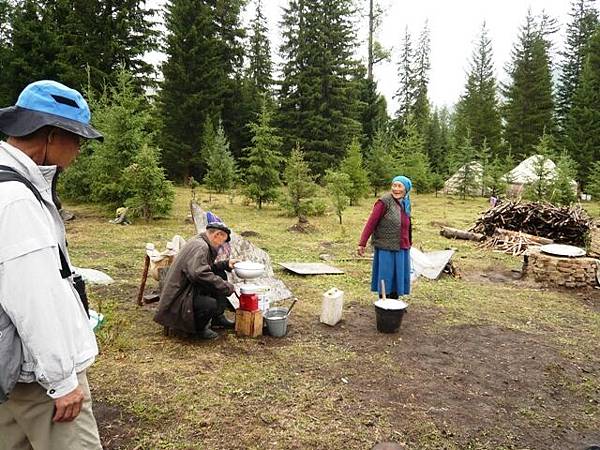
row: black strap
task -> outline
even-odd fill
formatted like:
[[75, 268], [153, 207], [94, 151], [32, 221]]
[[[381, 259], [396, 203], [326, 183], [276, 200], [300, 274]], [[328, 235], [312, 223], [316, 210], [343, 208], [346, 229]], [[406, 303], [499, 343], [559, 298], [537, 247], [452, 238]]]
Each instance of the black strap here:
[[[44, 202], [40, 193], [35, 187], [32, 182], [17, 172], [13, 168], [4, 165], [0, 165], [0, 182], [15, 181], [20, 182], [26, 186], [43, 206]], [[58, 247], [61, 264], [60, 274], [63, 279], [71, 276], [72, 272], [68, 264], [65, 256], [59, 244]]]

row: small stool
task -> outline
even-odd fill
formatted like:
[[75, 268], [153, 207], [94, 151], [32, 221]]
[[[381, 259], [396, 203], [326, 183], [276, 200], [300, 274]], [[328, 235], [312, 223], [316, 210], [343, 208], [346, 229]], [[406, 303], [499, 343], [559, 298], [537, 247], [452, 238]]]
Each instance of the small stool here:
[[235, 327], [235, 331], [237, 336], [257, 337], [262, 335], [263, 327], [263, 319], [262, 312], [259, 310], [254, 312], [238, 309], [236, 310]]

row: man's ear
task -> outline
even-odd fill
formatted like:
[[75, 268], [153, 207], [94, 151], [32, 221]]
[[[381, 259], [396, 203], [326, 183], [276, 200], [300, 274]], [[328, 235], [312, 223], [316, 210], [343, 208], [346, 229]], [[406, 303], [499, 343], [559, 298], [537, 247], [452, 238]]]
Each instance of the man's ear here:
[[56, 128], [51, 128], [47, 135], [47, 143], [50, 144], [54, 140], [57, 130]]

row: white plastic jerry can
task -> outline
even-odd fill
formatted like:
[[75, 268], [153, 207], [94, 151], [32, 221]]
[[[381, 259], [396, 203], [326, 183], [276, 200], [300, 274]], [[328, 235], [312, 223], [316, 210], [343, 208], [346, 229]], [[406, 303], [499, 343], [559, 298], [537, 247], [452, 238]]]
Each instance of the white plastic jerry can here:
[[333, 326], [337, 324], [342, 319], [343, 305], [343, 298], [344, 292], [334, 287], [323, 294], [322, 309], [320, 318], [320, 322]]

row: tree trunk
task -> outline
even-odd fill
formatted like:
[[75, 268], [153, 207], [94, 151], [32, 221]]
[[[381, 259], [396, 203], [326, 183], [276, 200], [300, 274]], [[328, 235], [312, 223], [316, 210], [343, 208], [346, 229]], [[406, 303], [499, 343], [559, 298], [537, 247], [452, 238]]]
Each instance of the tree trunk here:
[[466, 240], [481, 241], [485, 240], [486, 236], [482, 234], [447, 227], [443, 227], [439, 234], [447, 238], [460, 239]]

